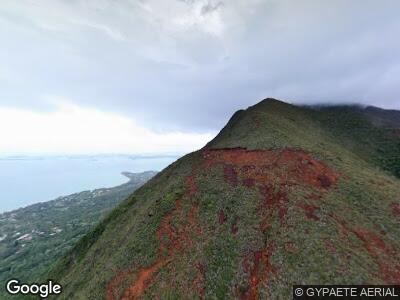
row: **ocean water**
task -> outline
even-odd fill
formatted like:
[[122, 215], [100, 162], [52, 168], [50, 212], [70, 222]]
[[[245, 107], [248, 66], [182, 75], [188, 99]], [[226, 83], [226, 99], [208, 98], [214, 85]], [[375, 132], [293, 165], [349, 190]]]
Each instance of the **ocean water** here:
[[151, 170], [160, 171], [178, 158], [178, 156], [142, 157], [116, 156], [80, 156], [77, 157], [0, 157], [0, 213], [12, 210], [39, 202], [51, 200], [61, 196], [68, 195], [73, 193], [105, 187], [112, 187], [123, 183], [129, 180], [120, 172], [141, 172]]

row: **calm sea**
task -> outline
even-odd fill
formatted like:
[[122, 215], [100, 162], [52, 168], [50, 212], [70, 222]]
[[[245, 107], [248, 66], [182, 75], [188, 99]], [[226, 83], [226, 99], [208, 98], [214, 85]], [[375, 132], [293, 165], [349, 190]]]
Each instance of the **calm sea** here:
[[150, 157], [106, 156], [82, 156], [78, 157], [28, 157], [0, 158], [0, 213], [39, 202], [47, 201], [62, 196], [82, 191], [105, 187], [112, 187], [126, 182], [128, 179], [120, 174], [124, 171], [131, 172], [141, 172], [150, 170], [159, 171], [177, 159], [177, 156]]

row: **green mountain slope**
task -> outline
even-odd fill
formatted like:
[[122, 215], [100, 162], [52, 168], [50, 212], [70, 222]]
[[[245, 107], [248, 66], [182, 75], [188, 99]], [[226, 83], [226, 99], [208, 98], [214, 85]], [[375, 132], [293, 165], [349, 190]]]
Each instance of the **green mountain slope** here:
[[0, 281], [2, 285], [0, 293], [0, 299], [6, 298], [4, 287], [5, 282], [12, 278], [17, 278], [26, 282], [35, 282], [42, 273], [53, 263], [70, 249], [83, 236], [108, 212], [129, 196], [135, 190], [157, 173], [149, 171], [141, 173], [124, 173], [130, 180], [126, 183], [116, 187], [99, 189], [91, 191], [86, 191], [58, 198], [52, 201], [39, 203], [9, 212], [0, 214]]
[[317, 109], [294, 106], [272, 99], [267, 99], [252, 107], [236, 113], [217, 137], [204, 148], [178, 160], [156, 176], [127, 199], [53, 267], [49, 275], [65, 287], [61, 299], [290, 299], [293, 284], [325, 284], [400, 283], [400, 183], [398, 170], [399, 140], [392, 128], [375, 123], [362, 109], [337, 107]]

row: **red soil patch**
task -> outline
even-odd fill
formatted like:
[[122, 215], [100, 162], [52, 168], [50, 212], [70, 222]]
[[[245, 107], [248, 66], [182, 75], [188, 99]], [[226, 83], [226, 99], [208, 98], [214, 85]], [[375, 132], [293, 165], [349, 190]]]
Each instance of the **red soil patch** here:
[[322, 195], [320, 194], [313, 193], [307, 197], [311, 200], [318, 201], [322, 198]]
[[[259, 190], [263, 198], [257, 213], [261, 214], [263, 219], [260, 225], [260, 230], [264, 232], [271, 227], [275, 216], [279, 218], [281, 225], [285, 224], [286, 220], [288, 200], [287, 194], [290, 186], [301, 185], [311, 187], [317, 190], [315, 198], [337, 182], [340, 175], [321, 162], [313, 159], [311, 155], [303, 151], [291, 149], [275, 150], [249, 150], [242, 148], [233, 148], [231, 149], [219, 149], [203, 150], [203, 163], [192, 171], [191, 175], [186, 177], [185, 185], [186, 191], [182, 197], [176, 201], [174, 209], [164, 216], [156, 233], [157, 238], [160, 244], [155, 261], [150, 266], [137, 270], [135, 279], [124, 292], [122, 299], [136, 299], [141, 297], [145, 291], [154, 281], [158, 272], [180, 254], [192, 246], [193, 242], [190, 238], [194, 233], [201, 234], [202, 230], [197, 221], [199, 207], [194, 204], [186, 216], [182, 216], [182, 201], [192, 197], [199, 191], [195, 181], [197, 173], [206, 171], [210, 168], [222, 165], [225, 182], [233, 186], [241, 185]], [[259, 288], [277, 271], [270, 263], [272, 252], [271, 246], [252, 253], [247, 272], [249, 279], [247, 292], [241, 293], [241, 299], [258, 299]], [[117, 288], [123, 281], [132, 276], [129, 271], [116, 276], [107, 286], [107, 299], [112, 300], [117, 292]], [[204, 286], [205, 270], [199, 264], [196, 268], [198, 274], [193, 284], [201, 297], [205, 291], [197, 288]], [[218, 224], [224, 224], [228, 219], [226, 214], [222, 209], [218, 214]], [[308, 206], [305, 210], [306, 217], [316, 219], [314, 213], [315, 209]], [[231, 224], [231, 233], [236, 234], [238, 230], [237, 223], [239, 218], [235, 217]], [[173, 226], [175, 216], [186, 221], [186, 226]]]
[[[309, 186], [315, 188], [319, 193], [315, 192], [311, 194], [310, 199], [319, 200], [323, 191], [329, 188], [337, 182], [339, 174], [320, 161], [313, 159], [312, 156], [304, 151], [291, 149], [275, 150], [248, 150], [244, 148], [234, 148], [230, 149], [214, 149], [203, 151], [204, 165], [206, 169], [216, 165], [223, 165], [225, 181], [236, 187], [240, 183], [249, 188], [257, 187], [265, 200], [263, 204], [264, 212], [271, 216], [276, 210], [282, 225], [284, 224], [287, 211], [287, 190], [290, 186], [299, 185]], [[307, 218], [315, 220], [319, 219], [314, 213], [317, 207], [304, 205], [303, 208]], [[269, 222], [265, 222], [261, 226], [264, 231]]]
[[382, 277], [387, 284], [391, 284], [398, 285], [400, 284], [400, 265], [395, 266], [391, 266], [387, 264], [384, 264], [380, 266], [380, 270], [382, 275]]
[[[236, 182], [235, 177], [239, 176], [245, 179], [251, 179], [257, 182], [263, 182], [271, 180], [273, 178], [290, 185], [303, 184], [311, 185], [317, 187], [327, 188], [336, 183], [339, 175], [323, 163], [312, 158], [311, 155], [301, 150], [288, 149], [278, 150], [247, 150], [243, 148], [234, 148], [230, 149], [218, 149], [204, 150], [203, 155], [206, 166], [211, 167], [212, 165], [221, 164], [224, 166], [224, 172], [229, 182], [233, 181]], [[278, 178], [269, 176], [268, 175], [270, 169], [282, 169], [278, 172]]]
[[268, 218], [264, 218], [262, 222], [260, 223], [259, 228], [262, 233], [266, 233], [272, 226], [272, 224], [271, 224], [269, 219]]
[[336, 216], [332, 215], [331, 217], [340, 225], [341, 231], [344, 236], [348, 236], [352, 234], [358, 238], [362, 242], [363, 246], [372, 258], [377, 264], [379, 268], [379, 273], [376, 275], [381, 278], [388, 284], [400, 284], [400, 264], [398, 264], [400, 254], [398, 249], [386, 244], [379, 235], [372, 231], [359, 228], [350, 227], [347, 223]]
[[381, 277], [387, 284], [400, 284], [400, 265], [393, 265], [388, 261], [396, 255], [396, 251], [391, 247], [385, 244], [383, 240], [379, 236], [373, 232], [365, 230], [359, 229], [354, 229], [353, 232], [363, 243], [365, 248], [376, 261], [378, 263]]
[[190, 197], [197, 193], [198, 191], [198, 190], [197, 186], [195, 182], [195, 178], [194, 175], [191, 175], [186, 177], [186, 192], [185, 196]]
[[259, 299], [259, 290], [262, 283], [267, 282], [270, 277], [276, 274], [276, 268], [271, 264], [270, 260], [273, 251], [273, 247], [266, 247], [265, 249], [259, 250], [254, 252], [248, 257], [243, 261], [243, 269], [249, 278], [248, 283], [246, 290], [239, 291], [240, 297], [243, 300], [254, 300]]
[[281, 220], [285, 220], [286, 215], [288, 210], [286, 207], [280, 207], [278, 213], [279, 219]]
[[[291, 186], [301, 185], [313, 188], [314, 192], [309, 196], [313, 200], [319, 200], [324, 192], [337, 182], [339, 175], [322, 162], [313, 159], [310, 154], [300, 150], [289, 149], [279, 150], [249, 150], [243, 148], [217, 149], [203, 151], [204, 167], [206, 169], [216, 166], [222, 166], [226, 182], [233, 186], [241, 184], [248, 188], [256, 188], [263, 198], [257, 211], [263, 217], [259, 227], [263, 234], [272, 227], [274, 219], [278, 218], [281, 226], [286, 226], [286, 216], [288, 212], [288, 191]], [[270, 247], [252, 253], [252, 258], [244, 258], [243, 269], [249, 278], [247, 289], [238, 291], [241, 299], [258, 299], [260, 286], [266, 283], [276, 271], [269, 261], [273, 251]], [[303, 203], [301, 205], [307, 218], [314, 220], [320, 220], [315, 214], [318, 207]], [[220, 224], [225, 223], [225, 214], [220, 210], [218, 218]], [[286, 244], [288, 251], [296, 251], [293, 243]], [[236, 232], [236, 230], [232, 225], [232, 232]]]
[[238, 175], [236, 170], [233, 165], [225, 165], [224, 168], [224, 176], [225, 180], [232, 184], [234, 186], [236, 186], [238, 183]]
[[259, 189], [265, 200], [260, 204], [260, 211], [265, 219], [261, 223], [261, 231], [264, 232], [272, 226], [272, 220], [277, 211], [281, 226], [285, 224], [285, 219], [287, 212], [287, 207], [286, 207], [288, 200], [286, 193], [281, 186], [279, 191], [274, 191], [272, 186], [266, 184]]
[[357, 229], [353, 229], [353, 233], [363, 242], [365, 247], [370, 253], [375, 255], [380, 251], [389, 254], [393, 254], [391, 250], [383, 241], [378, 235], [373, 232], [361, 229], [355, 228]]
[[400, 202], [395, 203], [394, 201], [390, 206], [391, 206], [393, 214], [398, 217], [400, 217]]
[[247, 187], [254, 187], [255, 183], [256, 183], [255, 179], [251, 178], [245, 178], [244, 180], [243, 178], [242, 184], [246, 186]]
[[206, 278], [206, 273], [205, 266], [203, 263], [199, 262], [195, 265], [197, 272], [197, 273], [195, 278], [193, 282], [193, 287], [200, 299], [204, 299], [205, 297], [205, 287], [204, 289]]
[[200, 234], [202, 234], [202, 229], [199, 225], [197, 221], [197, 218], [199, 210], [199, 205], [197, 204], [193, 204], [190, 211], [188, 215], [188, 222], [190, 226], [189, 226], [193, 231], [194, 232], [199, 235]]
[[169, 261], [166, 259], [158, 259], [154, 264], [147, 268], [141, 269], [137, 275], [136, 281], [126, 290], [125, 291], [121, 299], [124, 300], [129, 300], [138, 299], [143, 293], [149, 284], [154, 275], [155, 272], [157, 271]]
[[317, 206], [309, 204], [303, 203], [299, 203], [298, 206], [302, 208], [304, 210], [305, 216], [309, 219], [317, 221], [321, 220], [320, 219], [319, 217], [315, 215], [316, 210], [320, 209]]
[[231, 225], [231, 232], [232, 234], [236, 234], [238, 231], [238, 226], [237, 224], [239, 220], [240, 219], [236, 216], [233, 220], [233, 221]]
[[123, 271], [125, 272], [121, 272], [116, 276], [107, 284], [106, 299], [110, 300], [115, 299], [114, 291], [116, 291], [123, 281], [128, 277], [132, 275], [132, 272], [130, 271]]
[[153, 279], [156, 272], [162, 267], [171, 261], [174, 251], [181, 249], [182, 245], [180, 238], [171, 225], [171, 222], [174, 212], [181, 210], [182, 206], [179, 198], [175, 204], [174, 210], [166, 215], [162, 221], [160, 226], [156, 234], [160, 242], [158, 254], [155, 262], [150, 266], [146, 268], [141, 268], [138, 272], [135, 281], [125, 290], [121, 299], [124, 300], [132, 300], [140, 298]]
[[218, 222], [221, 226], [223, 224], [227, 221], [227, 217], [223, 210], [221, 209], [218, 213]]
[[[197, 191], [197, 187], [193, 176], [186, 177], [186, 191], [183, 197], [176, 200], [174, 209], [169, 213], [164, 216], [156, 233], [157, 238], [160, 242], [160, 244], [155, 262], [148, 267], [142, 268], [138, 270], [135, 281], [125, 290], [121, 299], [126, 300], [132, 300], [140, 298], [146, 289], [152, 282], [155, 276], [159, 270], [173, 260], [177, 253], [179, 253], [184, 249], [192, 246], [192, 242], [189, 236], [194, 232], [198, 234], [203, 233], [197, 222], [196, 218], [199, 209], [198, 205], [193, 204], [187, 216], [187, 225], [183, 228], [175, 228], [172, 224], [174, 216], [182, 214], [182, 198], [193, 196]], [[115, 299], [114, 296], [116, 289], [123, 279], [131, 275], [131, 272], [122, 272], [113, 279], [107, 286], [107, 300]]]
[[323, 174], [322, 174], [318, 176], [318, 180], [320, 181], [321, 187], [325, 188], [329, 188], [332, 184], [332, 183], [331, 179], [327, 176]]

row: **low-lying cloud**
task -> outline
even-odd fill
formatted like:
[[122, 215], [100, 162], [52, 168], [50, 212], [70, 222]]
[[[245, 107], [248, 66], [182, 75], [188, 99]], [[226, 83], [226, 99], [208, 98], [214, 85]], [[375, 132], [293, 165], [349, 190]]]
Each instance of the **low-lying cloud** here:
[[89, 108], [84, 108], [64, 102], [58, 103], [53, 111], [45, 112], [36, 112], [20, 109], [8, 109], [0, 108], [0, 134], [2, 141], [2, 146], [0, 150], [0, 155], [53, 154], [105, 154], [109, 153], [120, 154], [169, 154], [180, 155], [203, 147], [213, 136], [212, 134], [199, 134], [176, 132], [155, 132], [140, 126], [131, 119], [116, 114], [108, 113]]

